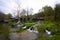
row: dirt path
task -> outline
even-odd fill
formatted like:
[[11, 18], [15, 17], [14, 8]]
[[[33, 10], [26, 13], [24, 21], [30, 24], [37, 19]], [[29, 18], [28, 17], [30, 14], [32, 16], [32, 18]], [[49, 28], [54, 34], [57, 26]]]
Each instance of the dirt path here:
[[37, 34], [30, 32], [29, 32], [26, 30], [20, 33], [11, 33], [10, 35], [10, 39], [13, 40], [35, 40], [33, 39], [37, 38]]

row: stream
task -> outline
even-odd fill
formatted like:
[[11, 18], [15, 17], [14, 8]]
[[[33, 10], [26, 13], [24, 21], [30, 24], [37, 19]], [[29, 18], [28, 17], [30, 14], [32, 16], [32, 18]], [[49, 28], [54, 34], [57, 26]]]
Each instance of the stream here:
[[37, 36], [38, 34], [33, 32], [29, 32], [33, 30], [28, 30], [30, 31], [26, 30], [20, 33], [10, 33], [10, 39], [13, 40], [33, 40], [39, 36]]
[[[10, 33], [10, 35], [9, 36], [10, 40], [33, 40], [38, 37], [38, 31], [36, 30], [30, 30], [30, 27], [29, 29], [22, 31], [24, 32], [18, 33]], [[33, 27], [34, 27], [38, 25], [40, 25], [38, 21], [37, 24], [33, 25]], [[13, 31], [13, 29], [10, 30]], [[35, 29], [36, 29], [36, 28], [35, 27]], [[14, 30], [15, 30], [15, 29], [14, 28]]]

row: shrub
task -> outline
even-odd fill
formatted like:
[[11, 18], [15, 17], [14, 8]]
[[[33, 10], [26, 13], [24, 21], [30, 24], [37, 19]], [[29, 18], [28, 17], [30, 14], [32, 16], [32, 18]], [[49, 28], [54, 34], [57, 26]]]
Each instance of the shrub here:
[[0, 27], [0, 34], [1, 32], [0, 37], [1, 38], [5, 37], [6, 39], [6, 40], [10, 38], [8, 38], [9, 36], [9, 26], [5, 24], [1, 24]]
[[51, 31], [53, 35], [54, 34], [55, 34], [57, 30], [56, 31], [57, 27], [56, 23], [48, 22], [50, 23], [46, 23], [39, 26], [37, 28], [40, 33], [44, 33], [45, 31], [46, 30]]

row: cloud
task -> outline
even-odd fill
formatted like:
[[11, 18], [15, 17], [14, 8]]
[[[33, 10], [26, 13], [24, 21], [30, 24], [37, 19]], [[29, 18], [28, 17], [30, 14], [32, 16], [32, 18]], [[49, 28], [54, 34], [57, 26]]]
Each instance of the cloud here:
[[10, 0], [11, 1], [7, 0], [0, 0], [0, 10], [6, 13], [13, 12], [11, 11], [17, 8], [17, 5], [14, 1]]
[[56, 3], [60, 3], [60, 0], [56, 1], [58, 0], [18, 0], [20, 1], [14, 0], [0, 0], [0, 11], [2, 11], [6, 13], [12, 12], [11, 13], [15, 10], [17, 10], [17, 6], [18, 7], [17, 3], [19, 3], [21, 7], [22, 8], [26, 9], [28, 7], [29, 8], [33, 8], [34, 9], [34, 13], [38, 12], [38, 10], [42, 8], [42, 7], [46, 5], [50, 6], [54, 8], [54, 7]]

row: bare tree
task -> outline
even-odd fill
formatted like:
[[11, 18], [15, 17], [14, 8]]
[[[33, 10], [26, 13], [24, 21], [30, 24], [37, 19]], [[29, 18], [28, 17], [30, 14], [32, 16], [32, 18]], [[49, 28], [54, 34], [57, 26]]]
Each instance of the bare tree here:
[[31, 16], [33, 12], [33, 8], [31, 8], [30, 10], [30, 14]]
[[20, 14], [20, 16], [26, 16], [26, 11], [27, 10], [23, 9]]
[[31, 10], [30, 8], [29, 10], [27, 6], [26, 17], [27, 15], [26, 19], [28, 20], [30, 15], [32, 15], [33, 11], [32, 7]]
[[20, 7], [21, 4], [19, 0], [17, 0], [17, 7], [18, 5], [17, 9], [16, 13], [17, 11], [17, 18], [21, 19], [18, 17], [20, 17], [20, 13], [21, 5]]

